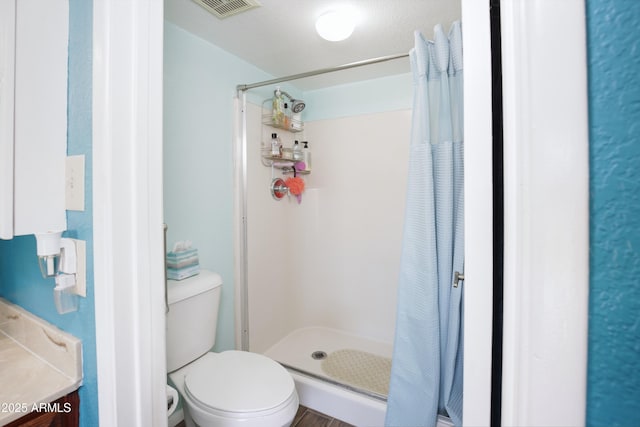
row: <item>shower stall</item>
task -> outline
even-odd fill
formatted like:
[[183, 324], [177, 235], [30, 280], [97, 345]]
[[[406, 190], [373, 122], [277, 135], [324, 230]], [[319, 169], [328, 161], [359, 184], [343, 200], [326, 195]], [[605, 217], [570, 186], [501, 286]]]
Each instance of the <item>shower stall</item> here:
[[[329, 114], [314, 120], [314, 98], [331, 97], [331, 93], [305, 93], [306, 107], [301, 132], [290, 132], [270, 125], [271, 104], [247, 101], [247, 94], [253, 87], [239, 86], [237, 135], [235, 152], [236, 176], [236, 210], [240, 212], [237, 228], [236, 303], [238, 337], [243, 349], [265, 354], [287, 367], [294, 376], [302, 404], [356, 425], [383, 425], [385, 414], [395, 327], [397, 282], [399, 274], [411, 122], [410, 101], [403, 108], [334, 117]], [[295, 197], [273, 198], [269, 186], [275, 178], [285, 178], [293, 171], [266, 166], [261, 155], [261, 145], [276, 132], [285, 147], [291, 147], [296, 139], [308, 141], [313, 160], [311, 172], [302, 176], [306, 187], [299, 203]], [[254, 85], [264, 87], [272, 94], [284, 79]], [[397, 94], [411, 100], [411, 82], [407, 79], [406, 94]]]

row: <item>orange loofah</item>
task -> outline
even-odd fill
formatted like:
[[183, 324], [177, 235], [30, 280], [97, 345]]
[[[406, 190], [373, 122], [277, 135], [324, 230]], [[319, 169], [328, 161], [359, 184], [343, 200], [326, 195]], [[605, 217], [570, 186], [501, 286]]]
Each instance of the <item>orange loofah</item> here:
[[289, 193], [295, 196], [298, 196], [302, 194], [305, 188], [305, 183], [303, 179], [299, 177], [289, 177], [285, 180], [285, 184], [289, 189]]

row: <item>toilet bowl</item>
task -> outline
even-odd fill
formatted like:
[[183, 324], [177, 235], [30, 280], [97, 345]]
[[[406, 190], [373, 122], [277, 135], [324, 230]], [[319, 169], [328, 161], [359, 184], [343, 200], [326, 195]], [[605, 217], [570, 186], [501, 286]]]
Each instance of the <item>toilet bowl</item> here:
[[233, 350], [216, 353], [210, 351], [215, 342], [217, 317], [222, 281], [218, 274], [203, 270], [199, 275], [179, 282], [168, 280], [167, 349], [167, 367], [169, 374], [183, 401], [184, 420], [187, 427], [197, 426], [206, 427], [282, 427], [291, 425], [297, 411], [299, 402], [293, 378], [281, 365], [269, 358], [260, 354]]
[[185, 409], [185, 424], [189, 427], [193, 425], [206, 426], [280, 427], [290, 425], [298, 408], [298, 397], [292, 377], [282, 366], [267, 357], [253, 353], [238, 351], [227, 351], [220, 353], [208, 353], [190, 364], [170, 374], [183, 399], [183, 409]]

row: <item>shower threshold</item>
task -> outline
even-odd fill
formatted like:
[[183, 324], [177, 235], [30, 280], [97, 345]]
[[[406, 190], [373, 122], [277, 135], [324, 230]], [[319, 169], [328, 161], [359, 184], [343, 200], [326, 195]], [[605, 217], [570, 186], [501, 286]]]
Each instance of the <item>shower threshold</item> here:
[[346, 390], [353, 392], [375, 399], [385, 402], [387, 401], [387, 395], [383, 395], [369, 390], [348, 384], [340, 382], [339, 380], [334, 379], [327, 376], [323, 376], [300, 369], [285, 363], [279, 363], [287, 369], [295, 372], [301, 375], [309, 377], [318, 380], [323, 381]]

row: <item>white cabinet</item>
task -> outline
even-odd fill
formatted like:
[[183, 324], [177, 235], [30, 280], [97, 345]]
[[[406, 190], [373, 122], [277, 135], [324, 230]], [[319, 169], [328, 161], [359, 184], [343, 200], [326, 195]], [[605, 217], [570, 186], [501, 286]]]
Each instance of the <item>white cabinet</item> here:
[[16, 235], [32, 234], [38, 232], [66, 229], [65, 194], [65, 163], [67, 140], [67, 98], [69, 13], [68, 0], [0, 0], [0, 238], [9, 239]]

